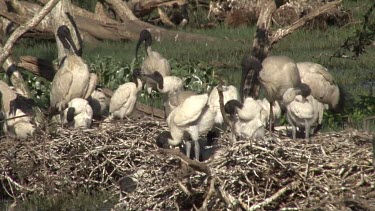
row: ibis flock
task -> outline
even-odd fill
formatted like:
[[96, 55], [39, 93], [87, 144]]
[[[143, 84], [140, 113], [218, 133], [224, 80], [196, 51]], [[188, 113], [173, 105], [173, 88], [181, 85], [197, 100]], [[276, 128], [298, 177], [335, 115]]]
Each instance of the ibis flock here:
[[[291, 58], [284, 56], [269, 56], [262, 61], [250, 56], [244, 56], [242, 63], [243, 71], [255, 70], [259, 84], [264, 91], [264, 99], [254, 99], [250, 97], [241, 100], [237, 89], [234, 85], [221, 86], [223, 99], [219, 97], [218, 87], [213, 87], [209, 93], [197, 93], [184, 89], [184, 80], [176, 76], [171, 75], [171, 70], [168, 60], [159, 53], [151, 48], [152, 38], [150, 31], [146, 30], [141, 31], [139, 40], [136, 46], [136, 60], [140, 46], [144, 43], [146, 55], [140, 68], [135, 68], [132, 73], [133, 80], [119, 86], [114, 92], [104, 87], [97, 85], [97, 76], [90, 71], [88, 66], [77, 51], [68, 27], [61, 25], [57, 31], [57, 38], [63, 44], [66, 54], [65, 58], [60, 62], [58, 70], [53, 79], [50, 95], [50, 107], [49, 112], [55, 121], [68, 128], [90, 128], [93, 118], [99, 120], [127, 119], [134, 111], [138, 95], [145, 86], [149, 94], [154, 91], [159, 92], [163, 95], [163, 102], [168, 130], [162, 131], [155, 137], [157, 146], [163, 148], [178, 146], [183, 149], [187, 156], [199, 160], [202, 146], [199, 140], [201, 136], [206, 136], [216, 128], [226, 128], [228, 123], [221, 114], [226, 114], [233, 131], [238, 137], [248, 140], [263, 139], [268, 127], [271, 131], [284, 112], [287, 121], [291, 128], [291, 135], [293, 139], [297, 139], [297, 132], [303, 134], [305, 138], [309, 138], [322, 125], [323, 113], [325, 109], [336, 109], [340, 99], [340, 91], [332, 76], [325, 67], [317, 63], [307, 62], [296, 63]], [[3, 130], [6, 135], [21, 139], [31, 136], [36, 130], [31, 107], [33, 101], [22, 96], [4, 82], [0, 80], [0, 88], [2, 104], [1, 111], [4, 124]]]

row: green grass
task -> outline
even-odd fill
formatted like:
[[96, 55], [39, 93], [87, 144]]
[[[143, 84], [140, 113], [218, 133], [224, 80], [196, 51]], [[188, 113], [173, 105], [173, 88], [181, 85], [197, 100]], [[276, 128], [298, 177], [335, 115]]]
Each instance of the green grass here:
[[[91, 193], [83, 192], [79, 192], [75, 194], [70, 194], [62, 193], [54, 195], [42, 196], [30, 196], [27, 200], [23, 201], [19, 200], [14, 210], [21, 211], [82, 211], [105, 210], [110, 210], [118, 201], [117, 194], [115, 197], [108, 192], [104, 191], [102, 192], [95, 192]], [[0, 210], [8, 210], [10, 205], [14, 202], [8, 200], [0, 201]]]
[[[375, 65], [373, 61], [375, 57], [375, 47], [368, 47], [367, 52], [355, 60], [340, 58], [331, 58], [335, 51], [342, 45], [346, 38], [353, 35], [356, 30], [360, 28], [362, 24], [350, 24], [342, 28], [330, 27], [325, 31], [301, 29], [284, 38], [273, 46], [271, 55], [285, 55], [291, 57], [297, 62], [308, 61], [317, 62], [328, 68], [347, 97], [348, 105], [353, 106], [360, 95], [370, 95], [371, 84], [374, 84]], [[224, 26], [211, 29], [186, 29], [186, 31], [219, 38], [218, 42], [205, 43], [201, 42], [191, 43], [167, 41], [153, 43], [153, 48], [170, 60], [173, 75], [188, 77], [192, 74], [200, 76], [215, 74], [225, 78], [227, 82], [239, 87], [241, 72], [240, 65], [243, 54], [250, 53], [255, 27], [245, 27], [233, 28]], [[135, 42], [116, 42], [106, 41], [96, 45], [85, 45], [83, 56], [94, 72], [99, 73], [99, 83], [113, 89], [130, 79], [129, 68], [135, 52]], [[30, 39], [25, 39], [16, 45], [13, 53], [16, 57], [22, 55], [31, 55], [46, 59], [51, 61], [57, 57], [55, 43], [48, 41], [36, 42]], [[353, 12], [353, 22], [357, 23], [372, 1], [348, 1], [344, 1], [344, 6]], [[147, 96], [143, 94], [140, 100], [147, 103], [149, 101]], [[29, 75], [28, 80], [32, 83], [38, 79]], [[140, 57], [145, 55], [144, 48], [141, 48]], [[157, 106], [161, 104], [159, 99]], [[47, 100], [43, 99], [42, 104]], [[202, 91], [204, 88], [197, 91]]]

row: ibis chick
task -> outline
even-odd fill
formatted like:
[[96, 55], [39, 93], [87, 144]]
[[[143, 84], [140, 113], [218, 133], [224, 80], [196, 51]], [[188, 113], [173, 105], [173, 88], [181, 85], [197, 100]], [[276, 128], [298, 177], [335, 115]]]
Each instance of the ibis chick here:
[[110, 119], [114, 118], [123, 119], [129, 117], [133, 111], [137, 100], [138, 94], [142, 89], [143, 84], [140, 78], [141, 76], [141, 70], [139, 69], [134, 69], [133, 72], [133, 82], [128, 82], [118, 87], [118, 88], [114, 93], [110, 101], [109, 111], [110, 113]]
[[84, 129], [90, 128], [91, 126], [93, 115], [93, 111], [87, 100], [80, 98], [75, 98], [68, 103], [68, 108], [65, 109], [64, 114], [65, 118], [65, 122], [64, 123], [68, 125], [70, 127]]
[[101, 118], [109, 115], [109, 108], [110, 100], [113, 94], [113, 91], [107, 88], [98, 86], [96, 88], [88, 99], [89, 103], [93, 110], [93, 118], [99, 120], [103, 119]]
[[[214, 87], [210, 93], [208, 102], [209, 106], [216, 112], [215, 120], [215, 123], [221, 125], [223, 122], [223, 117], [221, 113], [220, 106], [219, 96], [217, 87], [218, 86]], [[228, 101], [233, 100], [239, 100], [239, 94], [237, 88], [234, 86], [230, 85], [228, 86], [222, 86], [223, 92], [223, 100], [224, 106]]]
[[287, 121], [292, 127], [292, 135], [293, 139], [296, 139], [296, 128], [305, 129], [305, 138], [309, 138], [311, 126], [317, 121], [318, 117], [319, 116], [315, 115], [314, 108], [312, 100], [313, 99], [309, 91], [299, 88], [290, 88], [283, 94], [283, 102], [286, 107]]
[[267, 115], [266, 110], [256, 101], [252, 98], [248, 96], [243, 103], [237, 100], [232, 100], [228, 101], [225, 105], [225, 112], [231, 115], [234, 122], [234, 127], [235, 133], [239, 136], [249, 140], [254, 139], [260, 139], [264, 138], [265, 132], [265, 125], [263, 121]]

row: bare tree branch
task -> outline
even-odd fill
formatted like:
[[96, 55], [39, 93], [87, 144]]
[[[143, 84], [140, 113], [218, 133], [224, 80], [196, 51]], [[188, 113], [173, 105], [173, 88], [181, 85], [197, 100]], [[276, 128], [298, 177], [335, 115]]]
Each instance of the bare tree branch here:
[[44, 17], [48, 14], [59, 1], [60, 0], [50, 0], [42, 9], [39, 13], [26, 23], [17, 28], [12, 34], [7, 41], [0, 51], [0, 64], [2, 65], [4, 61], [8, 58], [15, 43], [23, 34], [40, 23]]
[[308, 21], [324, 13], [326, 13], [330, 11], [339, 5], [342, 1], [343, 0], [339, 0], [337, 1], [330, 2], [326, 4], [325, 4], [319, 8], [316, 9], [301, 18], [295, 22], [293, 24], [283, 28], [277, 30], [270, 38], [270, 47], [272, 47], [272, 45], [276, 43], [286, 36], [292, 33], [296, 30], [304, 25]]
[[[301, 18], [295, 22], [291, 25], [277, 30], [274, 34], [271, 34], [270, 30], [272, 19], [272, 15], [276, 9], [275, 2], [271, 0], [267, 0], [264, 4], [260, 13], [257, 24], [257, 29], [255, 33], [252, 48], [252, 56], [256, 57], [261, 63], [268, 55], [272, 47], [272, 45], [276, 43], [286, 36], [290, 34], [304, 25], [308, 21], [324, 13], [326, 13], [334, 9], [338, 5], [343, 1], [341, 0], [337, 0], [326, 4], [314, 10], [305, 16]], [[254, 70], [250, 70], [242, 74], [241, 85], [241, 96], [245, 97], [250, 96], [257, 98], [259, 94], [260, 85], [258, 79], [257, 80], [258, 74]]]

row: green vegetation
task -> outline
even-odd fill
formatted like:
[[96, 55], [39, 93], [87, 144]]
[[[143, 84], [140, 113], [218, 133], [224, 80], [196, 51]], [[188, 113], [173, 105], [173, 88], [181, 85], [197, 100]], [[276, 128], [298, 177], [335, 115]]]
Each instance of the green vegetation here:
[[[307, 61], [317, 62], [328, 68], [336, 80], [345, 96], [345, 111], [341, 114], [328, 114], [329, 123], [330, 127], [338, 125], [331, 122], [344, 120], [348, 116], [353, 116], [355, 120], [359, 120], [365, 116], [375, 114], [367, 111], [373, 111], [371, 101], [364, 101], [363, 99], [371, 98], [375, 93], [372, 93], [375, 85], [374, 78], [375, 63], [373, 61], [375, 53], [375, 47], [367, 47], [362, 55], [355, 59], [350, 59], [331, 57], [335, 53], [348, 37], [355, 35], [357, 31], [362, 28], [362, 24], [358, 21], [362, 20], [363, 13], [373, 4], [369, 1], [344, 1], [344, 6], [353, 12], [353, 23], [341, 28], [331, 27], [324, 31], [302, 29], [288, 36], [272, 47], [271, 55], [285, 55], [293, 58], [296, 62]], [[255, 27], [247, 27], [231, 28], [224, 25], [213, 29], [195, 29], [189, 28], [185, 30], [209, 36], [218, 37], [221, 41], [208, 43], [191, 43], [166, 41], [162, 43], [154, 41], [153, 47], [171, 61], [172, 74], [183, 77], [189, 88], [201, 92], [216, 84], [217, 80], [211, 81], [211, 77], [225, 79], [227, 83], [233, 84], [239, 87], [241, 71], [240, 64], [243, 55], [250, 52]], [[99, 84], [115, 89], [121, 84], [130, 80], [130, 64], [134, 57], [135, 49], [135, 42], [114, 42], [106, 41], [100, 44], [84, 46], [84, 57], [93, 71], [99, 74]], [[48, 41], [36, 41], [29, 39], [23, 39], [14, 50], [14, 56], [27, 55], [36, 56], [53, 62], [56, 57], [56, 48], [54, 42]], [[39, 105], [48, 105], [48, 98], [49, 82], [29, 74], [25, 74], [27, 80], [31, 86]], [[91, 10], [95, 7], [95, 1], [79, 1], [79, 5]], [[366, 110], [359, 109], [363, 103], [367, 103], [370, 109]], [[142, 93], [141, 101], [148, 103], [148, 96]], [[139, 61], [145, 55], [142, 47]], [[371, 14], [369, 18], [374, 18], [375, 14]], [[160, 100], [156, 105], [161, 105]]]
[[[51, 196], [52, 195], [44, 196], [32, 196], [26, 200], [16, 206], [16, 211], [32, 211], [36, 210], [43, 211], [76, 211], [109, 210], [117, 203], [118, 199], [114, 197], [111, 193], [105, 191], [101, 192], [95, 192], [91, 193], [83, 192], [79, 192], [75, 194], [66, 194], [62, 193]], [[8, 201], [0, 201], [0, 210], [5, 210], [14, 202]]]
[[[325, 31], [300, 30], [285, 38], [273, 46], [271, 55], [285, 55], [293, 58], [296, 62], [309, 61], [319, 63], [328, 68], [345, 94], [345, 107], [343, 113], [335, 113], [327, 112], [324, 117], [326, 130], [340, 129], [350, 124], [355, 127], [360, 127], [362, 118], [375, 114], [375, 88], [375, 46], [367, 47], [365, 53], [355, 59], [335, 58], [330, 58], [348, 37], [352, 36], [361, 28], [361, 24], [356, 24], [373, 0], [355, 2], [351, 1], [344, 1], [344, 5], [353, 11], [354, 23], [341, 28], [333, 27], [329, 28]], [[218, 78], [223, 79], [228, 83], [239, 87], [241, 72], [240, 65], [243, 55], [250, 52], [255, 27], [248, 27], [230, 28], [225, 26], [221, 26], [213, 29], [186, 29], [186, 31], [221, 38], [219, 42], [205, 43], [190, 43], [166, 41], [162, 43], [154, 42], [153, 48], [170, 60], [173, 74], [184, 78], [188, 88], [198, 92], [203, 92], [218, 83]], [[98, 74], [100, 84], [113, 89], [130, 80], [130, 64], [134, 57], [136, 42], [112, 42], [106, 41], [96, 45], [86, 45], [84, 49], [84, 58], [90, 66], [92, 71]], [[33, 197], [18, 207], [17, 210], [102, 210], [114, 200], [109, 193], [91, 194], [79, 193], [74, 196], [66, 195], [46, 198], [38, 196]], [[16, 46], [13, 52], [13, 56], [30, 55], [52, 61], [57, 57], [55, 42], [43, 40], [37, 42], [31, 39], [23, 39]], [[41, 106], [48, 106], [50, 82], [25, 72], [24, 77], [35, 96], [37, 103]], [[94, 10], [96, 1], [87, 0], [83, 1], [75, 0], [78, 4], [90, 10]], [[149, 96], [142, 92], [140, 101], [149, 103]], [[0, 210], [5, 209], [7, 202], [0, 202]], [[140, 61], [136, 64], [137, 68], [145, 53], [142, 47]], [[161, 102], [160, 97], [156, 104], [160, 106]], [[371, 14], [373, 19], [375, 14]]]

